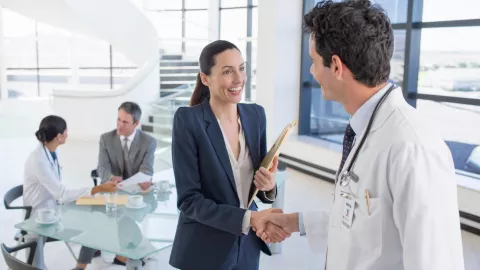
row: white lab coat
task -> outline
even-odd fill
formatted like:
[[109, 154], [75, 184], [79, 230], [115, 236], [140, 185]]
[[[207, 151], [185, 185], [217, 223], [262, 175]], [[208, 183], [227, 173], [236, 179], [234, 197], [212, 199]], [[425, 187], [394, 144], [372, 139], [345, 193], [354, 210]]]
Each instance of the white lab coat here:
[[[327, 250], [327, 270], [457, 270], [464, 269], [463, 253], [454, 167], [450, 151], [439, 135], [417, 111], [407, 104], [403, 97], [401, 89], [397, 87], [387, 98], [380, 108], [364, 145], [353, 168], [359, 179], [357, 183], [350, 181], [350, 187], [341, 187], [339, 183], [341, 173], [337, 175], [334, 202], [331, 211], [319, 211], [303, 213], [303, 221], [309, 244], [314, 251], [323, 252]], [[342, 190], [356, 197], [351, 229], [347, 230], [341, 223], [345, 200], [340, 194]], [[346, 170], [362, 138], [358, 138], [342, 170]], [[369, 216], [365, 196], [365, 188], [370, 192], [370, 214]]]
[[[82, 196], [91, 196], [91, 188], [73, 189], [67, 189], [61, 182], [61, 167], [58, 163], [58, 155], [56, 161], [54, 161], [49, 151], [43, 144], [39, 143], [35, 150], [31, 153], [27, 159], [24, 170], [23, 196], [24, 206], [32, 206], [32, 210], [31, 217], [36, 217], [37, 210], [45, 207], [54, 206], [56, 200], [60, 200], [65, 203], [73, 201]], [[43, 270], [44, 266], [43, 246], [47, 237], [37, 235], [32, 233], [26, 235], [26, 241], [36, 240], [38, 244], [35, 253], [34, 259], [32, 265]], [[28, 257], [29, 251], [26, 251], [26, 257]]]
[[23, 198], [25, 206], [32, 206], [32, 217], [38, 209], [46, 207], [50, 204], [55, 204], [55, 200], [60, 200], [64, 203], [73, 201], [82, 196], [91, 196], [91, 188], [73, 189], [67, 189], [61, 182], [61, 176], [60, 167], [58, 163], [58, 159], [54, 162], [49, 150], [42, 144], [38, 144], [34, 151], [28, 157], [25, 165], [23, 189], [24, 189]]

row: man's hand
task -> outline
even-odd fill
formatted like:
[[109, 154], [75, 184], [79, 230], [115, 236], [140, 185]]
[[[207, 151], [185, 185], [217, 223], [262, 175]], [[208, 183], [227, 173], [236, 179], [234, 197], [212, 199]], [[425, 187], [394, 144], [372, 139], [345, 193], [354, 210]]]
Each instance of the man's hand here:
[[[266, 232], [269, 236], [268, 240], [275, 243], [284, 241], [288, 237], [290, 237], [290, 233], [289, 233], [284, 230], [279, 226], [275, 224], [270, 222], [271, 216], [283, 213], [282, 209], [271, 208], [262, 211], [256, 212], [252, 212], [251, 219], [251, 225], [253, 230], [257, 232], [261, 230], [262, 234]], [[261, 234], [256, 233], [260, 236]]]
[[251, 214], [250, 224], [252, 227], [254, 231], [260, 231], [258, 230], [264, 231], [266, 226], [269, 221], [269, 215], [273, 213], [282, 213], [284, 212], [280, 209], [276, 208], [270, 208], [265, 210], [259, 211], [252, 211]]
[[[298, 213], [289, 214], [275, 213], [269, 214], [268, 221], [282, 228], [283, 231], [288, 234], [299, 231], [298, 217]], [[258, 237], [260, 237], [263, 241], [267, 243], [274, 242], [277, 237], [273, 235], [269, 232], [267, 227], [264, 227], [264, 230], [257, 230], [256, 232]]]
[[259, 170], [257, 170], [254, 176], [254, 183], [257, 188], [261, 191], [265, 191], [266, 192], [271, 190], [275, 188], [275, 179], [274, 177], [277, 170], [278, 162], [278, 157], [276, 156], [273, 161], [272, 167], [268, 170], [262, 167], [261, 166]]
[[146, 182], [140, 183], [138, 185], [141, 187], [142, 191], [145, 191], [149, 189], [149, 188], [154, 184], [150, 181]]
[[282, 242], [287, 238], [291, 236], [291, 234], [284, 231], [281, 227], [270, 222], [268, 222], [265, 227], [265, 230], [263, 234], [267, 235], [267, 236], [264, 241], [264, 242], [268, 244], [271, 243], [277, 243]]
[[122, 177], [118, 176], [114, 176], [110, 178], [110, 182], [114, 182], [116, 184], [121, 183], [119, 182], [123, 181]]

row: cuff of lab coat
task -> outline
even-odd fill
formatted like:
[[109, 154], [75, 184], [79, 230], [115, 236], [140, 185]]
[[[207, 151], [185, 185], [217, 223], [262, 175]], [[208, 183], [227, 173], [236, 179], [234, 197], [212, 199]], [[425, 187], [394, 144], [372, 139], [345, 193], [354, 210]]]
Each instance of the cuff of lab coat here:
[[305, 236], [306, 234], [305, 228], [303, 220], [303, 213], [301, 212], [300, 211], [298, 217], [299, 231], [301, 236]]
[[305, 230], [307, 239], [311, 250], [315, 253], [321, 254], [321, 253], [325, 254], [328, 240], [329, 223], [329, 219], [330, 211], [324, 210], [317, 211], [307, 212], [302, 213]]
[[251, 210], [247, 210], [244, 215], [242, 223], [242, 233], [246, 235], [248, 235], [250, 228]]

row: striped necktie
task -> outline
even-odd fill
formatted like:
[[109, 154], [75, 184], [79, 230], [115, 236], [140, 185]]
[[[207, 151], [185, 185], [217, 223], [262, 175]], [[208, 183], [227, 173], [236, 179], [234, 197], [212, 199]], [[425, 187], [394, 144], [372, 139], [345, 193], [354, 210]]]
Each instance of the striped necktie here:
[[129, 160], [129, 152], [128, 143], [128, 139], [126, 136], [124, 139], [123, 149], [124, 165], [124, 169], [123, 176], [124, 180], [129, 178], [131, 175], [131, 164]]

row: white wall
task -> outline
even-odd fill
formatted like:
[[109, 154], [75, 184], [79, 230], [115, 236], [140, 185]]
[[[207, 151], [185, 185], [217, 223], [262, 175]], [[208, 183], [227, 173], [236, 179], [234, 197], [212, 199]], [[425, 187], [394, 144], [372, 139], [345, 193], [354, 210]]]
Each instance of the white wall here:
[[6, 69], [4, 56], [4, 52], [3, 29], [3, 24], [2, 26], [3, 20], [3, 10], [4, 9], [0, 8], [0, 100], [9, 98], [8, 97], [8, 91], [6, 87]]
[[[281, 0], [260, 0], [258, 6], [259, 19], [258, 26], [257, 90], [257, 102], [265, 108], [268, 122], [267, 129], [269, 146], [271, 145], [286, 124], [299, 118], [299, 103], [301, 84], [300, 72], [301, 56], [303, 1]], [[336, 171], [340, 163], [341, 157], [341, 146], [317, 139], [304, 136], [298, 136], [298, 128], [282, 146], [281, 153]], [[466, 181], [457, 180], [462, 185], [457, 188], [458, 193], [460, 210], [480, 216], [480, 192]], [[321, 174], [326, 174], [312, 169], [310, 171]]]
[[148, 18], [140, 11], [136, 5], [129, 0], [84, 0], [80, 1], [76, 0], [65, 0], [68, 4], [69, 8], [73, 10], [78, 17], [82, 25], [97, 37], [106, 41], [122, 53], [139, 67], [149, 60], [153, 53], [158, 51], [158, 41], [159, 39], [158, 32]]
[[279, 0], [263, 0], [258, 3], [258, 19], [257, 74], [257, 103], [261, 104], [266, 110], [268, 126], [268, 140], [271, 144], [287, 124], [294, 121], [298, 118], [299, 104], [298, 91], [300, 84], [300, 62], [302, 27], [302, 11], [303, 1]]
[[[258, 5], [258, 14], [259, 21], [258, 25], [257, 92], [257, 102], [265, 108], [268, 122], [268, 141], [271, 145], [286, 124], [299, 119], [299, 102], [301, 82], [300, 74], [303, 8], [303, 1], [277, 0], [261, 0]], [[335, 170], [339, 163], [341, 156], [339, 151], [326, 149], [325, 145], [315, 139], [298, 137], [298, 128], [282, 146], [281, 153]]]

